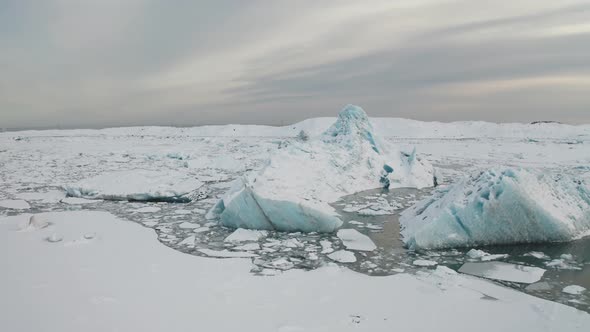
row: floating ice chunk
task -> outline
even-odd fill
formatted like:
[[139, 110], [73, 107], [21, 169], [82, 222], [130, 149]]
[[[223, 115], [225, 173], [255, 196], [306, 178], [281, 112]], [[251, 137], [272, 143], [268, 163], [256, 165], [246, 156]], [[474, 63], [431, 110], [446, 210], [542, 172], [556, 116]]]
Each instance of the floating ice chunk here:
[[64, 186], [68, 196], [86, 198], [96, 198], [110, 200], [147, 201], [186, 202], [191, 201], [191, 194], [195, 194], [196, 190], [203, 184], [196, 179], [184, 173], [168, 170], [163, 172], [140, 170], [132, 170], [130, 171], [121, 171], [106, 173], [80, 181], [77, 183]]
[[294, 265], [292, 262], [285, 258], [278, 258], [269, 263], [264, 266], [268, 267], [281, 270], [286, 270], [290, 269], [294, 267]]
[[525, 254], [524, 256], [528, 256], [543, 260], [548, 260], [551, 258], [544, 253], [542, 252], [532, 251], [530, 252]]
[[561, 259], [570, 261], [574, 260], [574, 258], [572, 254], [564, 254], [560, 255], [560, 257]]
[[545, 272], [542, 268], [511, 264], [502, 262], [491, 262], [473, 263], [469, 262], [462, 265], [458, 272], [491, 279], [513, 282], [530, 284], [539, 281]]
[[73, 205], [90, 204], [100, 202], [103, 200], [94, 200], [81, 198], [75, 197], [67, 197], [60, 200], [61, 204], [62, 203]]
[[329, 258], [337, 262], [344, 263], [351, 263], [356, 262], [356, 258], [353, 252], [345, 250], [340, 250], [332, 253], [328, 255]]
[[321, 239], [320, 244], [322, 248], [321, 254], [328, 254], [334, 251], [333, 247], [331, 242], [327, 240], [322, 240]]
[[191, 214], [192, 212], [192, 211], [184, 209], [178, 209], [174, 211], [175, 214], [180, 215], [184, 215]]
[[360, 215], [367, 216], [389, 215], [395, 213], [396, 207], [392, 206], [385, 198], [381, 197], [376, 197], [374, 201], [369, 202], [361, 204], [347, 204], [343, 209], [344, 212], [355, 212]]
[[22, 210], [29, 209], [30, 207], [29, 203], [24, 200], [12, 200], [8, 199], [10, 200], [0, 200], [0, 207], [6, 208], [9, 209], [13, 209]]
[[383, 228], [383, 226], [382, 225], [366, 224], [364, 227], [371, 230], [382, 230]]
[[206, 255], [211, 257], [224, 258], [242, 258], [257, 257], [257, 255], [252, 253], [244, 252], [237, 252], [225, 250], [218, 251], [210, 249], [198, 249], [198, 251]]
[[257, 241], [269, 234], [265, 231], [261, 231], [238, 228], [231, 234], [225, 238], [224, 242], [240, 242], [253, 241]]
[[349, 105], [340, 113], [337, 121], [322, 135], [306, 142], [296, 141], [277, 151], [260, 171], [252, 173], [238, 179], [230, 189], [208, 214], [208, 218], [219, 218], [221, 224], [228, 227], [285, 231], [324, 232], [333, 232], [342, 225], [342, 221], [330, 204], [345, 195], [364, 190], [382, 187], [428, 187], [434, 185], [434, 172], [431, 165], [417, 157], [414, 151], [407, 153], [377, 139], [366, 114], [360, 107]]
[[575, 262], [569, 261], [562, 259], [555, 259], [545, 263], [546, 266], [552, 268], [559, 270], [581, 270], [582, 268], [575, 265]]
[[476, 249], [472, 249], [466, 253], [466, 257], [467, 256], [472, 259], [478, 259], [482, 261], [490, 261], [505, 258], [509, 256], [506, 254], [490, 254], [484, 251]]
[[195, 244], [196, 239], [195, 235], [192, 235], [179, 242], [178, 245], [183, 246], [194, 246]]
[[201, 227], [201, 225], [197, 223], [187, 222], [183, 222], [177, 226], [182, 229], [196, 229]]
[[337, 233], [337, 235], [343, 243], [346, 248], [351, 250], [366, 251], [372, 251], [376, 249], [376, 246], [371, 239], [367, 236], [353, 229], [340, 229]]
[[570, 285], [563, 288], [562, 292], [573, 295], [579, 295], [586, 291], [586, 288], [583, 287], [578, 285]]
[[422, 267], [436, 266], [438, 263], [434, 261], [428, 260], [419, 259], [413, 261], [412, 264], [416, 266], [424, 266]]
[[142, 213], [151, 213], [158, 212], [162, 209], [159, 207], [151, 206], [147, 206], [137, 209], [133, 210], [133, 212]]
[[510, 255], [506, 254], [491, 254], [481, 257], [481, 261], [492, 261], [494, 260], [507, 258]]
[[428, 249], [503, 244], [567, 241], [590, 234], [590, 188], [584, 183], [561, 174], [552, 176], [541, 172], [522, 169], [508, 169], [501, 171], [491, 170], [480, 172], [468, 177], [422, 201], [404, 212], [400, 219], [402, 239], [407, 246], [414, 249]]
[[281, 245], [284, 247], [289, 248], [301, 248], [305, 245], [296, 239], [289, 239], [281, 241]]
[[481, 250], [475, 249], [470, 249], [466, 254], [467, 257], [474, 259], [478, 259], [484, 256], [488, 255], [490, 254], [486, 252]]
[[193, 232], [196, 233], [201, 233], [209, 231], [211, 229], [208, 227], [199, 227], [201, 228], [194, 229]]

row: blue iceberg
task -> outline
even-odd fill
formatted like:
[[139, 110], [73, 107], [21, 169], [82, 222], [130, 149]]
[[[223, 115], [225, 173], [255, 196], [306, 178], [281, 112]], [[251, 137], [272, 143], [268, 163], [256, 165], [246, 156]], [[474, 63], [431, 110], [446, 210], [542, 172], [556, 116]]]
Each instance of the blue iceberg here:
[[268, 159], [265, 166], [258, 172], [248, 174], [235, 181], [232, 187], [207, 214], [210, 219], [218, 219], [221, 224], [229, 227], [286, 231], [321, 232], [333, 232], [341, 226], [342, 222], [339, 216], [329, 204], [343, 196], [364, 190], [382, 187], [430, 187], [434, 185], [434, 172], [432, 166], [412, 153], [403, 152], [375, 137], [372, 127], [366, 114], [360, 107], [349, 105], [341, 111], [337, 120], [331, 127], [318, 137], [307, 140], [295, 140], [285, 147], [278, 150]]
[[457, 183], [435, 193], [432, 197], [425, 199], [403, 213], [400, 219], [402, 239], [410, 249], [432, 249], [525, 243], [563, 242], [590, 235], [590, 189], [584, 182], [562, 174], [549, 174], [538, 171], [522, 169], [512, 169], [496, 170], [492, 169], [475, 173]]

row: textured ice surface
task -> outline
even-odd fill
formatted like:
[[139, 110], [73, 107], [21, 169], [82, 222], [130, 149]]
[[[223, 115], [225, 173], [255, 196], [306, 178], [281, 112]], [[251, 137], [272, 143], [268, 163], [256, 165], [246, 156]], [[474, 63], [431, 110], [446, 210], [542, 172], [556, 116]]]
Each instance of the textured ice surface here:
[[474, 174], [422, 201], [402, 214], [400, 220], [403, 240], [410, 249], [426, 249], [501, 244], [550, 242], [567, 241], [590, 234], [590, 190], [584, 182], [565, 175], [554, 175], [522, 169], [496, 170], [492, 169]]
[[469, 262], [462, 265], [459, 272], [491, 279], [513, 282], [524, 283], [530, 284], [539, 281], [545, 272], [545, 270], [540, 268], [506, 263], [502, 262], [495, 262], [473, 263]]
[[230, 227], [285, 231], [324, 232], [331, 232], [342, 226], [342, 222], [330, 204], [342, 196], [363, 190], [382, 187], [428, 187], [434, 185], [434, 174], [432, 166], [417, 157], [415, 151], [403, 152], [378, 140], [375, 136], [371, 125], [366, 114], [360, 107], [349, 105], [340, 113], [337, 121], [320, 136], [308, 141], [298, 140], [279, 148], [259, 172], [251, 173], [237, 180], [233, 186], [211, 211], [210, 218], [220, 218], [221, 224]]
[[91, 198], [96, 198], [110, 200], [151, 201], [190, 201], [190, 195], [203, 185], [200, 181], [183, 173], [168, 170], [164, 171], [149, 171], [137, 169], [137, 170], [109, 172], [68, 185], [64, 187], [68, 195], [72, 197]]

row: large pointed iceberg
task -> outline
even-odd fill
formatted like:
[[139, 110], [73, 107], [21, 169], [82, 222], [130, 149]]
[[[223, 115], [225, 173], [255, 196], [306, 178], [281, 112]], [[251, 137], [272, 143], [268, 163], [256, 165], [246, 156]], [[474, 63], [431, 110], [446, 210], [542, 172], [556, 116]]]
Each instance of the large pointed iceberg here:
[[435, 182], [433, 169], [430, 164], [416, 156], [415, 151], [407, 153], [381, 141], [376, 137], [366, 114], [360, 107], [349, 105], [340, 112], [336, 122], [320, 136], [307, 141], [297, 140], [279, 149], [259, 172], [248, 174], [237, 180], [233, 186], [208, 214], [210, 218], [219, 218], [221, 224], [230, 227], [286, 231], [323, 232], [331, 232], [339, 228], [342, 224], [339, 216], [329, 204], [339, 199], [341, 196], [364, 190], [382, 187], [432, 187]]
[[493, 169], [476, 173], [420, 202], [403, 213], [400, 219], [402, 239], [408, 247], [414, 249], [430, 249], [487, 245], [525, 243], [558, 242], [573, 240], [590, 234], [590, 189], [584, 182], [561, 174], [553, 175], [537, 171], [522, 169], [511, 169], [497, 170]]

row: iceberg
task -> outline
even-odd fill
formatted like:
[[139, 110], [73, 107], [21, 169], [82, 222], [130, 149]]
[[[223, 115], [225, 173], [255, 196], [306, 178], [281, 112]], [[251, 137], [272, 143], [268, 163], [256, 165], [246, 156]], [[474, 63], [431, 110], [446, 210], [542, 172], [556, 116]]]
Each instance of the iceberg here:
[[247, 174], [235, 181], [229, 190], [208, 213], [208, 218], [214, 219], [218, 218], [220, 223], [226, 227], [269, 230], [315, 232], [333, 232], [341, 226], [342, 222], [339, 216], [329, 204], [343, 196], [360, 191], [382, 187], [431, 187], [435, 185], [434, 170], [430, 164], [416, 155], [416, 151], [404, 152], [380, 140], [373, 134], [373, 129], [365, 112], [358, 106], [348, 105], [341, 111], [337, 120], [330, 128], [321, 135], [307, 140], [295, 140], [279, 148], [267, 161], [260, 171]]
[[192, 200], [192, 196], [197, 194], [197, 190], [202, 186], [202, 182], [186, 174], [174, 171], [159, 172], [155, 171], [137, 170], [108, 172], [75, 183], [64, 186], [67, 196], [92, 199], [137, 201], [188, 202]]
[[562, 174], [549, 174], [538, 171], [523, 169], [512, 169], [496, 170], [492, 169], [478, 172], [442, 190], [437, 191], [433, 196], [422, 201], [402, 213], [400, 220], [402, 240], [411, 249], [440, 249], [444, 248], [526, 243], [561, 242], [568, 241], [590, 235], [590, 189], [584, 182]]

